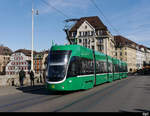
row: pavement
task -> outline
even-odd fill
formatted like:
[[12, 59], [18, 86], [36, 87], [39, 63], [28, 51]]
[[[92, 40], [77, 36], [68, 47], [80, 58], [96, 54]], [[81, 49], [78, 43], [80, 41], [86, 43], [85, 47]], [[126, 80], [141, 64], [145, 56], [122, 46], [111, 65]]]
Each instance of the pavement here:
[[44, 84], [45, 83], [36, 83], [33, 87], [28, 84], [29, 85], [25, 85], [22, 87], [10, 86], [0, 87], [0, 96], [11, 95], [12, 94], [21, 93], [25, 92], [38, 90], [45, 87]]

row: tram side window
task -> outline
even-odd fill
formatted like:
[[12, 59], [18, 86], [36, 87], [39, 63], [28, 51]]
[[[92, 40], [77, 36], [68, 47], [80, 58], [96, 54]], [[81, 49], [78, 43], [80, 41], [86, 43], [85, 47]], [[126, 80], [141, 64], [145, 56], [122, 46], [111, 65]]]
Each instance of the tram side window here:
[[96, 61], [96, 71], [97, 75], [99, 73], [101, 73], [100, 61]]
[[124, 72], [124, 66], [122, 64], [121, 68], [121, 71]]
[[113, 72], [112, 68], [113, 69], [112, 63], [108, 63], [108, 72], [111, 73]]
[[99, 73], [106, 73], [107, 71], [107, 63], [103, 61], [96, 61], [96, 71], [97, 75]]
[[100, 73], [105, 73], [106, 71], [106, 66], [105, 62], [101, 61], [99, 62], [100, 66]]
[[115, 66], [116, 65], [112, 64], [112, 71], [114, 74], [115, 70]]
[[80, 74], [80, 62], [77, 61], [79, 61], [78, 58], [79, 57], [72, 57], [71, 61], [70, 62], [68, 70], [68, 74], [67, 77], [71, 77], [76, 76]]
[[128, 72], [127, 65], [125, 67], [125, 72]]
[[114, 71], [116, 74], [119, 70], [118, 64], [114, 64]]
[[117, 72], [119, 72], [119, 65], [117, 63]]
[[93, 60], [88, 59], [84, 58], [80, 58], [80, 66], [78, 67], [81, 67], [80, 72], [81, 75], [92, 74], [94, 74], [94, 65]]
[[104, 64], [104, 73], [108, 73], [107, 68], [107, 62], [103, 62]]
[[119, 72], [122, 72], [122, 65], [119, 65]]
[[125, 66], [123, 66], [123, 72], [125, 72]]

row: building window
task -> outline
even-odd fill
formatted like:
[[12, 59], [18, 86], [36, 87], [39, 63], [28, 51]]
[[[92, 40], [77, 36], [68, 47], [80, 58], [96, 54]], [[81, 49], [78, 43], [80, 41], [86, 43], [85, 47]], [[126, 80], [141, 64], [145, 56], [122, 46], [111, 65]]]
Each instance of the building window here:
[[72, 32], [72, 37], [75, 37], [76, 36], [76, 32]]
[[125, 55], [127, 55], [127, 52], [125, 52]]
[[93, 36], [94, 35], [94, 31], [91, 31], [91, 36]]
[[94, 38], [92, 38], [92, 42], [94, 42]]
[[88, 31], [88, 36], [90, 36], [90, 31]]
[[103, 43], [103, 39], [98, 39], [98, 41], [99, 43]]
[[122, 52], [120, 52], [120, 56], [122, 56]]
[[98, 48], [99, 52], [100, 51], [104, 50], [104, 46], [103, 45], [99, 45]]
[[85, 36], [87, 36], [87, 32], [85, 32]]
[[82, 39], [79, 39], [79, 43], [82, 43]]
[[81, 32], [79, 32], [79, 36], [81, 37]]

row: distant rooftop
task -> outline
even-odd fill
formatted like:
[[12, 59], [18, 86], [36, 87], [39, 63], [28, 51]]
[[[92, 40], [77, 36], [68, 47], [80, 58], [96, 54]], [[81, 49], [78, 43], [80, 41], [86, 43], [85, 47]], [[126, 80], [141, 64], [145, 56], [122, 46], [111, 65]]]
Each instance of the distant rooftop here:
[[131, 44], [135, 45], [140, 47], [138, 48], [142, 48], [147, 49], [145, 48], [150, 49], [143, 45], [140, 45], [128, 39], [127, 38], [120, 35], [116, 35], [118, 36], [114, 36], [114, 38], [116, 45], [131, 45]]
[[0, 46], [0, 55], [11, 55], [12, 54], [12, 50], [9, 48], [5, 46], [1, 45]]
[[[19, 53], [19, 52], [23, 53], [27, 56], [31, 56], [31, 50], [23, 49], [19, 49], [14, 52], [15, 53]], [[34, 54], [37, 54], [36, 50], [35, 52], [34, 50]]]

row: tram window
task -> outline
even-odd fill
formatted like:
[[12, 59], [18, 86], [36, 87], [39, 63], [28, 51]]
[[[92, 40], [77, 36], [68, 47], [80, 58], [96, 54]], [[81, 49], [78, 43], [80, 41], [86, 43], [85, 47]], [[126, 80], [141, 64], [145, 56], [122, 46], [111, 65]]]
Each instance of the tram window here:
[[98, 61], [96, 61], [96, 73], [100, 73], [100, 62]]
[[111, 72], [110, 67], [110, 63], [108, 63], [108, 73], [110, 73]]
[[126, 67], [126, 71], [124, 72], [128, 72], [127, 65]]
[[80, 75], [94, 74], [94, 65], [93, 60], [84, 58], [74, 57], [73, 57], [70, 62], [68, 70], [68, 77]]
[[108, 73], [107, 70], [107, 62], [104, 62], [104, 73]]
[[115, 68], [113, 63], [112, 65], [112, 73], [116, 72], [115, 71]]
[[116, 71], [116, 65], [115, 67], [116, 64], [113, 65], [114, 70], [114, 74]]
[[118, 72], [118, 65], [116, 64], [114, 64], [114, 71], [115, 73]]
[[84, 58], [80, 58], [80, 63], [81, 63], [79, 67], [81, 67], [80, 71], [82, 72], [80, 73], [81, 75], [92, 74], [94, 73], [94, 65], [93, 60], [88, 59]]
[[112, 73], [112, 63], [108, 63], [108, 72], [111, 73]]
[[78, 61], [79, 61], [78, 58], [79, 57], [72, 57], [72, 58], [69, 65], [68, 72], [68, 77], [71, 77], [76, 76], [80, 74], [80, 68], [79, 70], [80, 66], [80, 65]]

